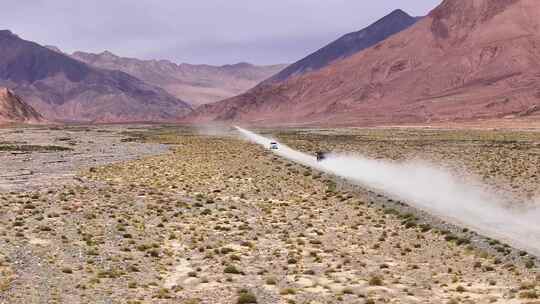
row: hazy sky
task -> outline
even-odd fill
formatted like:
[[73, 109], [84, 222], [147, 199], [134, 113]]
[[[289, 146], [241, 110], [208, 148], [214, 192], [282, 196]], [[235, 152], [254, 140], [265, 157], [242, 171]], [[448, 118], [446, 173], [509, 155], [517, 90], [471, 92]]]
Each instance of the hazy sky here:
[[0, 29], [9, 29], [25, 39], [57, 46], [68, 53], [77, 50], [96, 52], [107, 50], [122, 56], [157, 59], [167, 59], [177, 62], [225, 64], [243, 61], [261, 64], [293, 62], [344, 34], [361, 29], [398, 7], [413, 15], [425, 15], [442, 0], [409, 0], [405, 1], [389, 0], [368, 1], [364, 0], [93, 0], [89, 1], [69, 0], [3, 0], [0, 12]]

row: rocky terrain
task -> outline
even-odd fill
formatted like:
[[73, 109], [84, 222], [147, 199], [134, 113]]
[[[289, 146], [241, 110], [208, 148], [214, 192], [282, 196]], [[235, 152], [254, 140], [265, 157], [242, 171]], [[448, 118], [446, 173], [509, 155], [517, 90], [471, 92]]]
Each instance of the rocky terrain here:
[[326, 67], [279, 84], [260, 86], [240, 96], [201, 108], [190, 116], [189, 122], [226, 121], [240, 121], [254, 124], [297, 125], [370, 125], [424, 123], [447, 121], [468, 121], [489, 118], [509, 118], [538, 117], [540, 57], [539, 52], [540, 2], [533, 0], [486, 0], [470, 1], [446, 0], [427, 16], [405, 30], [368, 49]]
[[9, 90], [5, 88], [0, 88], [0, 124], [13, 123], [35, 123], [44, 122], [43, 118], [37, 111], [27, 104]]
[[[48, 187], [0, 193], [0, 303], [536, 303], [540, 291], [535, 258], [525, 252], [514, 255], [507, 245], [491, 239], [488, 247], [480, 247], [469, 239], [474, 236], [468, 230], [448, 231], [421, 222], [416, 216], [391, 208], [387, 198], [341, 188], [334, 178], [279, 158], [267, 150], [239, 139], [233, 133], [222, 131], [221, 135], [208, 136], [191, 129], [163, 127], [123, 130], [124, 141], [112, 141], [119, 146], [137, 141], [169, 145], [171, 150], [165, 154], [100, 166], [82, 168], [74, 184], [60, 182]], [[491, 175], [511, 179], [522, 189], [532, 189], [535, 179], [524, 173], [539, 167], [522, 159], [525, 153], [533, 153], [539, 136], [530, 132], [488, 133], [406, 130], [352, 130], [269, 131], [288, 144], [308, 152], [323, 149], [366, 151], [383, 158], [402, 158], [421, 149], [427, 154], [452, 160], [464, 158], [464, 164], [474, 172], [494, 172], [485, 178], [491, 181]], [[97, 129], [87, 131], [105, 147], [110, 133]], [[29, 140], [28, 134], [11, 129], [12, 140]], [[63, 136], [67, 130], [48, 130], [50, 138]]]
[[162, 88], [172, 95], [188, 102], [193, 106], [215, 102], [241, 94], [252, 88], [263, 80], [281, 71], [286, 65], [257, 66], [246, 63], [219, 66], [183, 64], [178, 64], [165, 60], [144, 60], [120, 57], [107, 51], [99, 54], [80, 52], [73, 53], [71, 57], [98, 68], [123, 71], [148, 83]]
[[0, 31], [0, 86], [5, 86], [12, 90], [47, 119], [52, 120], [86, 122], [174, 121], [191, 111], [191, 107], [187, 104], [158, 87], [148, 84], [124, 72], [100, 69], [88, 65], [72, 58], [62, 53], [22, 39], [9, 31]]
[[147, 156], [165, 153], [167, 149], [164, 145], [147, 144], [135, 142], [134, 138], [124, 135], [124, 132], [137, 130], [137, 126], [109, 126], [102, 129], [95, 127], [46, 127], [36, 126], [15, 129], [9, 128], [0, 128], [0, 161], [1, 165], [0, 180], [0, 191], [12, 191], [33, 190], [65, 183], [70, 184], [79, 182], [76, 178], [76, 172], [82, 168], [90, 168], [109, 163], [139, 158]]
[[408, 28], [418, 21], [420, 18], [410, 16], [405, 12], [398, 9], [362, 30], [344, 35], [338, 39], [295, 63], [291, 64], [282, 71], [271, 77], [263, 83], [269, 83], [282, 82], [290, 78], [302, 75], [309, 72], [320, 70], [335, 61], [349, 57], [382, 41], [393, 35], [402, 31]]

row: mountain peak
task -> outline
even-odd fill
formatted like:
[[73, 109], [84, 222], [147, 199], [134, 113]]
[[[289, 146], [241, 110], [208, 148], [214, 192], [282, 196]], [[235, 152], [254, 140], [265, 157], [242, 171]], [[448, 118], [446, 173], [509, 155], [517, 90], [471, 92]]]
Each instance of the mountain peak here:
[[111, 52], [107, 50], [103, 51], [103, 52], [99, 54], [101, 56], [115, 58], [119, 57], [118, 56]]
[[241, 62], [233, 64], [227, 64], [220, 67], [224, 68], [248, 68], [253, 67], [253, 65], [249, 63], [245, 62]]
[[0, 30], [0, 36], [10, 36], [19, 37], [11, 31], [9, 30]]
[[396, 9], [393, 11], [385, 17], [382, 19], [386, 18], [391, 17], [411, 17], [408, 13], [401, 9]]
[[0, 98], [5, 97], [10, 95], [11, 93], [9, 89], [4, 87], [0, 87]]
[[403, 10], [401, 9], [395, 9], [395, 10], [388, 14], [378, 20], [373, 24], [369, 27], [382, 26], [393, 26], [391, 25], [395, 23], [406, 22], [411, 22], [417, 18], [413, 17]]
[[7, 99], [16, 97], [15, 93], [8, 88], [4, 87], [0, 87], [0, 99]]
[[315, 52], [291, 65], [276, 75], [265, 81], [265, 83], [280, 82], [293, 77], [302, 75], [309, 72], [318, 70], [337, 60], [345, 59], [386, 39], [391, 36], [408, 28], [417, 22], [419, 18], [412, 17], [401, 9], [397, 9], [365, 28], [345, 35]]

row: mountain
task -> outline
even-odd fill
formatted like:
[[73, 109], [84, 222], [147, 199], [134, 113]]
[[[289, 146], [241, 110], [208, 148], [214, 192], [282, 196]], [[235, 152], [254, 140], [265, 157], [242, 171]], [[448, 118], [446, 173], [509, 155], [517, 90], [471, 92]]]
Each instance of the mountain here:
[[98, 68], [123, 71], [153, 85], [160, 87], [180, 99], [187, 100], [194, 106], [219, 101], [245, 92], [253, 87], [263, 80], [281, 71], [286, 65], [255, 66], [247, 63], [219, 66], [182, 64], [178, 65], [166, 60], [142, 60], [131, 58], [120, 57], [110, 52], [106, 51], [99, 54], [76, 52], [72, 54], [73, 58]]
[[0, 88], [0, 124], [11, 123], [38, 123], [44, 121], [43, 117], [34, 109], [26, 103], [22, 101], [22, 99], [14, 94], [6, 88]]
[[370, 125], [417, 123], [427, 123], [437, 121], [452, 121], [475, 120], [487, 118], [509, 118], [538, 115], [540, 107], [540, 1], [534, 0], [444, 0], [441, 4], [413, 26], [372, 47], [317, 71], [290, 79], [282, 83], [262, 85], [244, 94], [213, 105], [202, 107], [186, 120], [199, 123], [218, 120], [265, 124]]
[[162, 89], [144, 82], [124, 72], [95, 68], [72, 58], [60, 52], [54, 51], [30, 41], [23, 40], [9, 31], [0, 31], [0, 86], [8, 87], [21, 97], [49, 120], [88, 122], [122, 122], [145, 121], [172, 121], [190, 112], [191, 108], [188, 104], [169, 94]]
[[409, 28], [421, 18], [416, 17], [412, 17], [405, 12], [398, 9], [389, 14], [371, 25], [359, 31], [347, 34], [297, 62], [289, 66], [282, 71], [271, 77], [265, 82], [278, 82], [313, 71], [317, 71], [335, 61], [349, 57], [386, 39], [390, 36]]
[[44, 47], [48, 49], [62, 54], [63, 53], [61, 49], [55, 46], [51, 45], [44, 45]]

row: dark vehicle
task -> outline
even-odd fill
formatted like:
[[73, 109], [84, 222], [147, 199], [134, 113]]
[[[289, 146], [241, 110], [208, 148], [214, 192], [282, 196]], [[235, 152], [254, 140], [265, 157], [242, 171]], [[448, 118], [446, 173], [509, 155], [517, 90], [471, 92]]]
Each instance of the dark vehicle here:
[[317, 151], [319, 152], [316, 152], [316, 158], [318, 162], [323, 161], [325, 158], [326, 160], [326, 153], [321, 151]]

